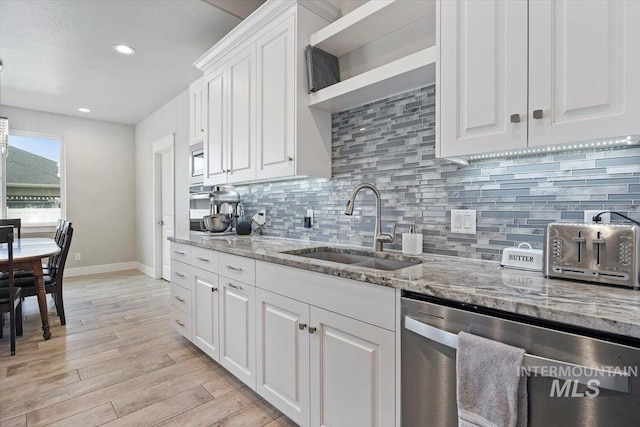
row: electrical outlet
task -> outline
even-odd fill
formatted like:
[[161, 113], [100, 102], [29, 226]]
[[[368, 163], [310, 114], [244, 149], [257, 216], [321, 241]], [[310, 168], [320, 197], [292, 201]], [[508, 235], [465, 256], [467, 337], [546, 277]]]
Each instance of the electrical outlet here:
[[80, 261], [81, 259], [81, 253], [75, 253], [75, 259], [76, 261]]
[[476, 234], [476, 210], [451, 210], [451, 233], [468, 234]]
[[[590, 223], [594, 223], [593, 218], [596, 215], [603, 211], [604, 210], [585, 210], [584, 213], [584, 222], [589, 224]], [[600, 216], [601, 220], [600, 223], [602, 224], [606, 223], [610, 223], [611, 215], [608, 211], [607, 213], [605, 213]]]

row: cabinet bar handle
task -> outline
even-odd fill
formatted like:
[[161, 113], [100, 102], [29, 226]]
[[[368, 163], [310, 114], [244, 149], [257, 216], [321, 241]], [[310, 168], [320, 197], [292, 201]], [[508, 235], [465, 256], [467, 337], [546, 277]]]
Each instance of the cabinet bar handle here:
[[186, 326], [184, 325], [186, 324], [182, 322], [179, 320], [175, 320], [176, 323], [182, 327]]
[[311, 325], [308, 329], [309, 333], [312, 334], [318, 329], [315, 327], [311, 327]]
[[243, 269], [239, 267], [237, 267], [230, 265], [225, 265], [226, 268], [231, 270], [239, 272], [243, 271]]
[[178, 296], [175, 296], [175, 300], [176, 299], [181, 302], [185, 302], [185, 299], [182, 298]]
[[510, 117], [510, 122], [513, 123], [521, 123], [520, 114], [512, 114]]
[[201, 257], [197, 256], [199, 257], [196, 257], [196, 259], [201, 261], [204, 262], [210, 262], [210, 259], [205, 258]]
[[244, 290], [243, 287], [235, 285], [231, 283], [227, 283], [227, 287], [228, 286], [234, 289], [239, 290]]
[[175, 250], [174, 253], [180, 255], [186, 255], [186, 252]]
[[533, 111], [533, 118], [536, 119], [542, 119], [544, 116], [543, 110], [542, 109], [538, 109]]
[[298, 323], [298, 327], [300, 330], [304, 330], [307, 326], [307, 324], [305, 323], [300, 323], [299, 325]]
[[181, 278], [185, 278], [186, 276], [184, 274], [177, 272], [175, 273], [173, 273], [177, 276]]

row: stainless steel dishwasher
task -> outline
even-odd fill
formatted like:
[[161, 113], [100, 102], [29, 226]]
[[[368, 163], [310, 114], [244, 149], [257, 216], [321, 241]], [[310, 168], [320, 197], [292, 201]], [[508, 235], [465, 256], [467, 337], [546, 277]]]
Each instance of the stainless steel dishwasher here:
[[640, 426], [640, 341], [611, 336], [590, 336], [586, 330], [568, 329], [559, 324], [553, 324], [471, 305], [439, 300], [405, 291], [402, 301], [401, 367], [402, 371], [402, 427], [435, 426], [457, 426], [456, 383], [456, 359], [457, 332], [464, 331], [525, 349], [524, 369], [528, 371], [529, 427]]

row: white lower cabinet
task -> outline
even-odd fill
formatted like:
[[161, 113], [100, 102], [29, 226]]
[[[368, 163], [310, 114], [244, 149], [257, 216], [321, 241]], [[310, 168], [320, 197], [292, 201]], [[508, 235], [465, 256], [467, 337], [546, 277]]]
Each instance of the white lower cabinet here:
[[220, 364], [255, 391], [256, 388], [255, 347], [255, 287], [221, 276], [220, 277]]
[[309, 386], [309, 350], [309, 305], [262, 289], [256, 289], [256, 334], [257, 366], [257, 392], [276, 407], [299, 426], [308, 426], [310, 421]]
[[[386, 301], [393, 306], [394, 296], [393, 290], [336, 278], [323, 280], [325, 275], [257, 262], [256, 316], [257, 392], [300, 426], [386, 427], [395, 425], [395, 368], [395, 332], [333, 311], [343, 302], [352, 298], [347, 290], [340, 296], [340, 286], [360, 286], [362, 304]], [[372, 317], [381, 324], [387, 324], [386, 316]], [[323, 301], [321, 295], [332, 294], [335, 298]], [[324, 304], [325, 309], [311, 304]], [[302, 300], [283, 296], [289, 295]]]
[[193, 270], [195, 300], [193, 304], [193, 343], [213, 359], [218, 362], [220, 357], [219, 340], [219, 330], [218, 326], [219, 318], [219, 297], [218, 274], [195, 268]]
[[[300, 426], [388, 427], [396, 425], [396, 306], [394, 289], [213, 251], [208, 252], [194, 248], [192, 259], [182, 259], [174, 263], [179, 274], [172, 283], [172, 303], [171, 312], [173, 327], [284, 414]], [[201, 269], [196, 256], [207, 260], [207, 270]]]
[[395, 333], [354, 319], [312, 306], [310, 328], [317, 328], [312, 335], [310, 344], [311, 365], [311, 426], [343, 426], [347, 427], [370, 426], [384, 427], [395, 425]]

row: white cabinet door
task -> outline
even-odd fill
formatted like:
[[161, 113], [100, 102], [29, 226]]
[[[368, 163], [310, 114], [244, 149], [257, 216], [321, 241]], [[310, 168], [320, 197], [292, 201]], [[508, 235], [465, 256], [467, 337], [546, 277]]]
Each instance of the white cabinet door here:
[[220, 325], [221, 329], [220, 338], [220, 364], [255, 391], [256, 388], [255, 363], [255, 287], [220, 276]]
[[599, 0], [537, 0], [530, 2], [529, 77], [529, 145], [540, 145], [624, 136], [640, 132], [640, 79], [638, 75], [640, 68], [640, 24], [640, 1]]
[[216, 361], [219, 361], [219, 333], [218, 326], [219, 318], [218, 275], [210, 272], [194, 268], [193, 270], [195, 295], [195, 300], [193, 304], [193, 324], [194, 332], [193, 343]]
[[227, 182], [237, 182], [255, 179], [256, 168], [255, 155], [256, 104], [255, 71], [255, 45], [251, 44], [250, 46], [231, 59], [227, 65], [229, 82], [228, 83], [228, 119], [229, 127], [227, 143]]
[[311, 336], [310, 350], [311, 364], [311, 426], [376, 426], [380, 427], [393, 426], [395, 422], [395, 340], [393, 332], [312, 306], [310, 326], [317, 328]]
[[438, 69], [439, 113], [439, 156], [450, 157], [527, 146], [527, 0], [469, 0], [451, 1], [440, 1], [440, 24]]
[[301, 302], [256, 288], [256, 338], [257, 360], [257, 392], [297, 424], [301, 426], [308, 426], [310, 421], [309, 414], [309, 334], [307, 329], [309, 322], [309, 305]]
[[205, 114], [206, 109], [204, 104], [205, 100], [203, 86], [203, 79], [201, 78], [190, 85], [190, 144], [198, 143], [204, 140], [205, 134], [205, 123], [206, 119]]
[[289, 16], [287, 20], [278, 25], [257, 40], [257, 167], [256, 178], [261, 179], [290, 176], [295, 173], [294, 163], [295, 139], [295, 80], [294, 76], [295, 46], [294, 42], [295, 32], [295, 16]]
[[226, 159], [227, 121], [227, 89], [226, 84], [227, 76], [225, 68], [223, 67], [206, 76], [205, 75], [207, 115], [206, 125], [207, 131], [204, 146], [205, 169], [204, 172], [204, 183], [208, 185], [222, 184], [226, 183]]

